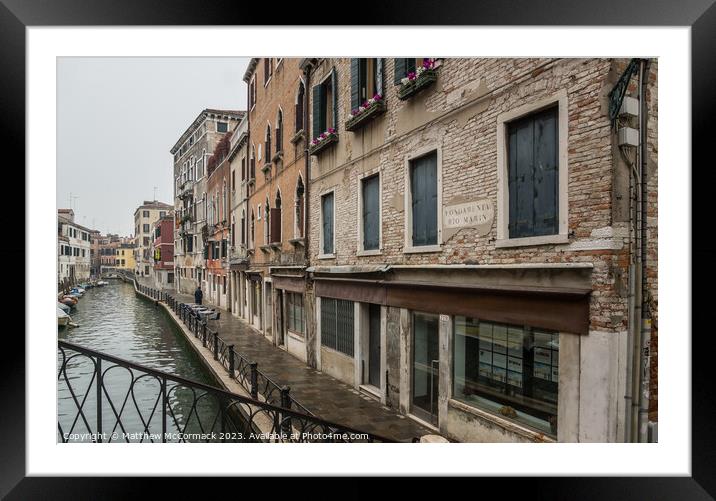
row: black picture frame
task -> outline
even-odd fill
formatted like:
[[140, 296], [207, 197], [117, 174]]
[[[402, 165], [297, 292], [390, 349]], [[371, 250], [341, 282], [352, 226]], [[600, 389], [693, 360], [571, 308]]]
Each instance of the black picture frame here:
[[[600, 0], [527, 0], [470, 2], [451, 0], [438, 3], [416, 0], [407, 9], [405, 2], [385, 1], [371, 15], [360, 17], [382, 25], [456, 25], [691, 26], [692, 130], [692, 163], [699, 166], [697, 187], [706, 190], [716, 182], [716, 171], [708, 144], [713, 142], [713, 120], [716, 110], [716, 5], [713, 0]], [[511, 487], [528, 489], [531, 499], [706, 499], [716, 496], [716, 398], [711, 388], [713, 335], [706, 325], [712, 295], [707, 288], [716, 278], [713, 263], [716, 247], [708, 237], [711, 194], [692, 193], [692, 233], [695, 243], [683, 242], [683, 257], [699, 268], [692, 283], [692, 327], [684, 322], [684, 332], [663, 334], [688, 337], [688, 328], [692, 328], [692, 476], [663, 478], [556, 478], [510, 480]], [[25, 121], [26, 47], [25, 28], [30, 26], [191, 25], [245, 25], [253, 21], [266, 24], [265, 5], [259, 2], [243, 4], [225, 1], [202, 2], [197, 0], [154, 1], [136, 0], [55, 0], [51, 2], [36, 0], [0, 0], [0, 128], [4, 151], [13, 153], [17, 160], [5, 167], [16, 177], [14, 187], [26, 186], [24, 172], [17, 166], [25, 164]], [[24, 339], [15, 325], [6, 330], [0, 366], [3, 403], [0, 413], [0, 495], [8, 499], [128, 497], [143, 490], [136, 481], [119, 478], [90, 478], [26, 477], [25, 472], [25, 363], [26, 353]], [[308, 24], [346, 24], [354, 20], [322, 8], [309, 8], [298, 4], [273, 11], [270, 23], [280, 25], [302, 21]], [[2, 254], [7, 262], [27, 262], [24, 243], [15, 234], [13, 245], [3, 247]], [[176, 479], [164, 483], [165, 494], [186, 489], [185, 483]], [[27, 283], [24, 275], [6, 279], [9, 285]], [[667, 166], [689, 175], [691, 166]], [[480, 490], [487, 488], [496, 479], [481, 479]], [[33, 305], [25, 304], [26, 314]]]

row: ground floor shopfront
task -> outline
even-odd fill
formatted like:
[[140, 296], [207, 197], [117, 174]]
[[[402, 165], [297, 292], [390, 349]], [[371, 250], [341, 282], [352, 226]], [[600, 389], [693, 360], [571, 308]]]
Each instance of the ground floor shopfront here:
[[461, 441], [512, 442], [518, 441], [611, 442], [618, 440], [623, 381], [625, 333], [590, 331], [591, 265], [569, 265], [525, 268], [467, 266], [343, 268], [310, 268], [315, 299], [315, 337], [307, 343], [308, 359], [315, 357], [316, 368], [350, 385], [451, 438]]

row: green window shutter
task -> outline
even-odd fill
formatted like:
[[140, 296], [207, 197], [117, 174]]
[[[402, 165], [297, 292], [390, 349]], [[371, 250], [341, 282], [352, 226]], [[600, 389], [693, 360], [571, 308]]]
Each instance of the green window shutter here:
[[321, 121], [322, 123], [323, 115], [322, 110], [324, 98], [324, 91], [323, 86], [319, 84], [313, 87], [313, 118], [312, 116], [313, 124], [313, 139], [317, 138], [323, 131]]
[[[376, 58], [376, 68], [375, 70], [376, 74], [375, 85], [376, 89], [376, 93], [382, 96], [384, 95], [383, 86], [383, 58]], [[373, 96], [368, 96], [371, 97]]]
[[351, 58], [351, 110], [358, 108], [360, 105], [360, 90], [361, 86], [360, 77], [360, 59], [356, 58]]
[[337, 93], [338, 89], [337, 80], [337, 73], [334, 66], [332, 70], [331, 81], [332, 86], [333, 114], [333, 123], [332, 127], [337, 130], [338, 120], [338, 98]]
[[405, 77], [407, 73], [405, 65], [407, 59], [400, 59], [396, 58], [394, 61], [394, 83], [397, 85], [401, 83], [401, 79]]

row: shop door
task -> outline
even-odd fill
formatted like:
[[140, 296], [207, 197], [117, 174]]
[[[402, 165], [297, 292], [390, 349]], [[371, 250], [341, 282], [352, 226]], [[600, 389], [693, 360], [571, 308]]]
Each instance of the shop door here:
[[380, 330], [381, 320], [381, 305], [369, 304], [369, 311], [368, 368], [368, 383], [376, 388], [380, 388], [381, 363], [381, 334]]
[[438, 421], [437, 407], [438, 403], [439, 373], [439, 319], [438, 315], [423, 313], [413, 313], [413, 355], [412, 414], [432, 424], [437, 425]]

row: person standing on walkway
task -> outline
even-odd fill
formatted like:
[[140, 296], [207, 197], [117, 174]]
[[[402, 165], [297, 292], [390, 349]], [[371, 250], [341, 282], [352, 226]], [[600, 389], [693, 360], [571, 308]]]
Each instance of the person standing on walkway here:
[[194, 294], [195, 299], [195, 303], [200, 305], [202, 304], [203, 294], [202, 290], [201, 290], [200, 286], [197, 286], [197, 287]]

